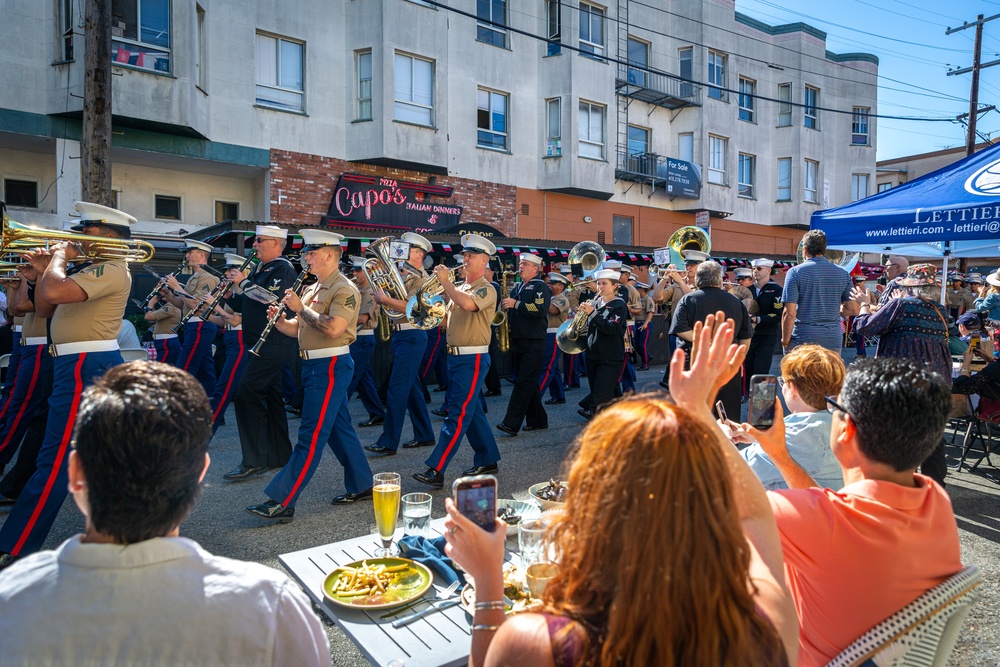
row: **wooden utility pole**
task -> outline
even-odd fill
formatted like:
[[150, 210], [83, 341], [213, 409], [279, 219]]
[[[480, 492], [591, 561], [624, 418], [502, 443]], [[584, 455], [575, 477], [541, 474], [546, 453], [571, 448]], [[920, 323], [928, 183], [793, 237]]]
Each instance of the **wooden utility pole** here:
[[84, 103], [81, 151], [82, 161], [82, 198], [86, 201], [107, 206], [111, 206], [112, 167], [111, 154], [112, 120], [112, 97], [111, 74], [112, 49], [111, 40], [111, 0], [86, 0]]
[[949, 27], [946, 31], [947, 35], [972, 27], [976, 28], [974, 44], [973, 66], [964, 68], [947, 71], [947, 75], [957, 75], [972, 72], [972, 78], [970, 96], [970, 105], [967, 142], [967, 155], [971, 155], [974, 151], [976, 143], [976, 131], [977, 119], [980, 112], [978, 108], [979, 78], [981, 69], [998, 64], [1000, 64], [1000, 60], [995, 60], [982, 65], [981, 61], [982, 36], [984, 23], [999, 18], [1000, 14], [985, 18], [983, 14], [979, 14], [975, 22], [965, 23], [960, 27], [953, 29]]

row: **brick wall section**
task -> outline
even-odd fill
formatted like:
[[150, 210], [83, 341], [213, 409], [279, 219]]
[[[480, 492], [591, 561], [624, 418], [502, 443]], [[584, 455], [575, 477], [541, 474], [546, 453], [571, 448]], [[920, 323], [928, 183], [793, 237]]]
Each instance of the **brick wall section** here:
[[[277, 202], [280, 189], [281, 202], [270, 205], [271, 221], [295, 225], [318, 225], [322, 216], [327, 214], [339, 175], [348, 172], [425, 183], [431, 174], [408, 170], [355, 163], [333, 158], [275, 149], [270, 150], [271, 173], [271, 200]], [[449, 201], [435, 196], [431, 201], [463, 206], [462, 223], [476, 222], [491, 225], [508, 236], [515, 236], [517, 187], [449, 176], [437, 176], [436, 185], [454, 188], [453, 196]]]

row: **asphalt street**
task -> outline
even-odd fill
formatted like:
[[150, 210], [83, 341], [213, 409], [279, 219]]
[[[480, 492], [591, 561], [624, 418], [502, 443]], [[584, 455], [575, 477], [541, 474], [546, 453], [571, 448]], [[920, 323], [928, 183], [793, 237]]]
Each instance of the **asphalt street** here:
[[[240, 463], [240, 449], [233, 411], [229, 409], [229, 422], [219, 430], [210, 447], [212, 462], [204, 484], [202, 496], [190, 518], [183, 524], [181, 533], [217, 555], [257, 562], [282, 570], [277, 555], [375, 532], [371, 501], [364, 501], [348, 506], [331, 506], [330, 498], [344, 492], [342, 470], [334, 457], [326, 450], [318, 470], [297, 504], [294, 523], [270, 526], [242, 511], [245, 506], [265, 501], [263, 490], [272, 473], [237, 483], [223, 482], [222, 475]], [[984, 574], [982, 596], [963, 633], [950, 665], [1000, 665], [1000, 576], [1000, 519], [997, 508], [1000, 497], [1000, 470], [984, 463], [974, 472], [952, 473], [948, 480], [962, 540], [963, 562], [979, 566]], [[501, 497], [526, 498], [529, 485], [560, 476], [564, 457], [585, 422], [575, 411], [587, 389], [568, 391], [566, 405], [548, 406], [549, 430], [508, 437], [496, 432], [502, 456], [498, 477]], [[402, 476], [402, 493], [430, 490], [411, 478], [412, 473], [423, 470], [430, 448], [400, 450], [396, 456], [369, 458], [373, 472], [399, 472]], [[360, 666], [369, 664], [342, 633], [321, 615], [329, 634], [333, 666]], [[82, 518], [71, 499], [67, 500], [44, 547], [51, 548], [84, 528]], [[443, 503], [452, 481], [472, 464], [471, 449], [464, 444], [446, 472], [446, 489], [434, 492], [433, 518], [444, 516]], [[487, 399], [491, 424], [503, 418], [511, 387], [505, 382], [502, 396]], [[663, 366], [639, 374], [639, 391], [657, 391]], [[376, 442], [380, 427], [356, 429], [363, 445]], [[353, 422], [358, 423], [368, 417], [357, 400], [351, 402]], [[443, 402], [444, 393], [432, 393], [432, 409]], [[404, 442], [413, 435], [407, 422], [402, 433]], [[298, 419], [289, 419], [294, 443]], [[845, 360], [854, 355], [852, 350], [844, 350]], [[437, 429], [443, 420], [432, 416]], [[778, 372], [778, 356], [771, 371]], [[961, 454], [956, 446], [948, 454]], [[992, 458], [1000, 466], [1000, 454]]]

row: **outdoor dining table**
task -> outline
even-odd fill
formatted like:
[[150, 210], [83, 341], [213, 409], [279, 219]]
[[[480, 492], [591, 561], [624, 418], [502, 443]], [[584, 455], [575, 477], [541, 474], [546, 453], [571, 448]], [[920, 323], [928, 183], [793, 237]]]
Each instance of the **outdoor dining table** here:
[[[467, 664], [471, 645], [470, 618], [461, 604], [433, 613], [398, 629], [392, 627], [392, 622], [397, 618], [426, 609], [435, 598], [437, 591], [447, 587], [435, 571], [433, 587], [427, 591], [419, 604], [395, 617], [384, 619], [379, 617], [392, 610], [381, 609], [368, 611], [343, 607], [332, 603], [324, 597], [322, 585], [328, 574], [338, 567], [373, 556], [375, 549], [381, 545], [377, 535], [367, 535], [282, 555], [278, 559], [328, 618], [332, 621], [353, 641], [368, 660], [379, 667], [386, 667], [394, 661], [401, 661], [393, 664], [408, 667], [447, 667]], [[431, 523], [432, 538], [443, 534], [444, 517]], [[506, 559], [516, 558], [517, 538], [507, 541]]]

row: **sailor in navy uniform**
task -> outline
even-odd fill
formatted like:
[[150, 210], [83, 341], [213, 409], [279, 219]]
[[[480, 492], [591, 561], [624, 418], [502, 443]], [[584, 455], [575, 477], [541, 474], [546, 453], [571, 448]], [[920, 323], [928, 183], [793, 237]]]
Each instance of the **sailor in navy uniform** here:
[[774, 261], [766, 258], [759, 258], [752, 261], [754, 282], [748, 287], [757, 305], [757, 312], [752, 318], [754, 329], [750, 343], [745, 364], [747, 378], [757, 374], [769, 374], [775, 351], [780, 340], [783, 305], [781, 300], [782, 288], [771, 278]]
[[618, 380], [625, 355], [625, 332], [627, 324], [628, 310], [625, 302], [618, 293], [619, 271], [603, 269], [593, 274], [597, 282], [598, 294], [590, 301], [581, 300], [579, 308], [588, 313], [586, 358], [591, 393], [579, 403], [581, 409], [577, 412], [588, 419], [618, 395]]
[[247, 259], [237, 254], [225, 253], [226, 277], [232, 284], [227, 290], [226, 300], [216, 307], [213, 313], [206, 315], [206, 319], [224, 329], [223, 342], [225, 349], [225, 361], [218, 378], [214, 393], [211, 397], [211, 405], [213, 417], [213, 436], [223, 422], [225, 413], [233, 399], [245, 369], [248, 353], [243, 336], [242, 315], [234, 309], [233, 305], [242, 299], [232, 294], [233, 286], [238, 285], [247, 278], [250, 268], [240, 272], [240, 268]]

